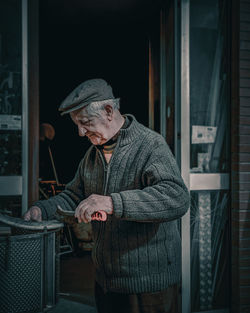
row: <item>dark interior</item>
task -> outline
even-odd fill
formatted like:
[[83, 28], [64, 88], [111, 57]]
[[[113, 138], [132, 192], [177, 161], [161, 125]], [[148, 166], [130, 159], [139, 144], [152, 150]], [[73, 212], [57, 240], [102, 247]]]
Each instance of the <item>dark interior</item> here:
[[[159, 12], [160, 2], [147, 0], [105, 1], [96, 2], [90, 0], [80, 1], [55, 0], [51, 1], [40, 1], [40, 123], [50, 123], [55, 129], [55, 138], [49, 142], [54, 159], [55, 165], [60, 183], [66, 183], [72, 179], [80, 161], [90, 144], [86, 138], [79, 137], [76, 127], [68, 116], [61, 117], [57, 109], [61, 102], [75, 87], [86, 79], [95, 78], [104, 78], [113, 88], [114, 95], [121, 100], [121, 113], [129, 113], [134, 115], [138, 121], [148, 126], [148, 43], [149, 37], [159, 25]], [[65, 256], [61, 261], [61, 292], [68, 294], [67, 298], [89, 305], [94, 305], [93, 295], [94, 277], [94, 271], [89, 252], [81, 252], [77, 247], [73, 258]], [[40, 141], [40, 176], [43, 180], [54, 179], [52, 168], [47, 147], [48, 142]]]
[[[40, 123], [50, 123], [55, 129], [55, 137], [51, 143], [51, 147], [60, 183], [66, 183], [72, 179], [79, 162], [89, 145], [87, 139], [78, 137], [77, 129], [68, 116], [61, 117], [57, 110], [61, 102], [75, 87], [86, 79], [95, 78], [103, 78], [109, 82], [113, 88], [114, 96], [121, 99], [121, 112], [133, 114], [144, 125], [148, 126], [148, 41], [149, 35], [158, 24], [160, 2], [149, 0], [145, 1], [139, 0], [122, 1], [108, 0], [100, 2], [73, 0], [75, 1], [48, 1], [41, 1], [40, 14]], [[54, 179], [46, 149], [41, 142], [40, 157], [40, 176], [44, 179]]]

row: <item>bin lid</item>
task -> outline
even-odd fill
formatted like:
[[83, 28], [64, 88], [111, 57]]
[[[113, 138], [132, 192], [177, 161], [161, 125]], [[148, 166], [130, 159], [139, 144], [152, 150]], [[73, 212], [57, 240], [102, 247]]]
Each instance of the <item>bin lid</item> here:
[[4, 215], [0, 213], [0, 222], [10, 226], [23, 229], [36, 231], [53, 230], [61, 228], [65, 225], [56, 220], [52, 220], [39, 222], [33, 221], [27, 221], [21, 218], [17, 218], [6, 215]]

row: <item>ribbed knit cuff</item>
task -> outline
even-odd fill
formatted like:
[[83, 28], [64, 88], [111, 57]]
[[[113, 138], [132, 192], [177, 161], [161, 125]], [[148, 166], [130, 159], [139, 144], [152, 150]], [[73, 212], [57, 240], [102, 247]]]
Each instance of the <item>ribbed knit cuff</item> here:
[[57, 197], [58, 199], [58, 196], [54, 196], [56, 197], [50, 198], [47, 200], [40, 200], [34, 203], [35, 206], [37, 206], [41, 209], [42, 213], [42, 219], [44, 220], [48, 220], [53, 219], [56, 211], [56, 202], [53, 200]]
[[113, 204], [114, 213], [115, 217], [120, 218], [122, 217], [123, 213], [123, 206], [121, 197], [119, 193], [113, 193], [109, 196], [111, 196]]
[[48, 216], [47, 212], [42, 203], [42, 201], [38, 201], [34, 203], [33, 206], [38, 206], [40, 208], [42, 215], [42, 220], [48, 220]]

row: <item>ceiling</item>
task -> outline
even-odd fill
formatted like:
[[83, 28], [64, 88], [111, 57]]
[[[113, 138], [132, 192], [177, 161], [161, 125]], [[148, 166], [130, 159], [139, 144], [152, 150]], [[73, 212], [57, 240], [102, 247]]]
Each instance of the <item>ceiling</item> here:
[[150, 18], [154, 12], [158, 12], [160, 7], [164, 1], [162, 0], [55, 0], [51, 1], [47, 0], [43, 0], [41, 3], [42, 10], [46, 15], [48, 22], [53, 23], [73, 24], [94, 22], [96, 23], [111, 22], [126, 22], [129, 20], [144, 20]]

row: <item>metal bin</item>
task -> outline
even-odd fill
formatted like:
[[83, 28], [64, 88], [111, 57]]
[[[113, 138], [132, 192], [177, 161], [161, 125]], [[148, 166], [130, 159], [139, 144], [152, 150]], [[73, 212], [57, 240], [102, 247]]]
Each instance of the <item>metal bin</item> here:
[[23, 219], [15, 218], [0, 214], [0, 221], [2, 225], [6, 225], [10, 229], [10, 233], [0, 235], [0, 313], [29, 313], [44, 312], [52, 308], [57, 303], [59, 286], [59, 260], [60, 238], [60, 230], [64, 225], [56, 220], [51, 221], [35, 222], [24, 221]]

